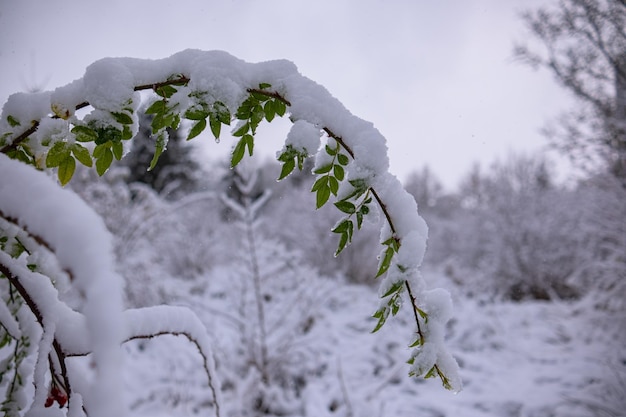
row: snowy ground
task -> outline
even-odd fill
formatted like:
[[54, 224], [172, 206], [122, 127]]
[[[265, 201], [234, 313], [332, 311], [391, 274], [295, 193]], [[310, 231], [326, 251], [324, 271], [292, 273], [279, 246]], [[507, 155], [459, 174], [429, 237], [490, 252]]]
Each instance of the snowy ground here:
[[[366, 287], [342, 285], [328, 281], [320, 281], [318, 291], [320, 303], [310, 311], [315, 320], [310, 334], [292, 339], [292, 350], [300, 362], [292, 366], [306, 374], [307, 384], [296, 401], [299, 414], [309, 416], [393, 416], [532, 417], [623, 416], [626, 410], [626, 360], [623, 313], [612, 317], [594, 312], [582, 301], [575, 304], [534, 302], [516, 303], [481, 303], [471, 300], [455, 300], [455, 317], [449, 331], [449, 343], [462, 369], [465, 389], [456, 395], [444, 390], [438, 380], [416, 380], [408, 378], [406, 360], [409, 355], [406, 326], [411, 322], [400, 317], [391, 321], [379, 333], [371, 334], [374, 323], [370, 316], [376, 303], [376, 292]], [[200, 358], [185, 339], [170, 336], [157, 340], [145, 341], [128, 345], [128, 387], [134, 410], [144, 415], [159, 416], [211, 415], [210, 395], [204, 385]], [[231, 415], [240, 415], [250, 381], [232, 379], [225, 375], [226, 364], [220, 362], [237, 343], [225, 317], [217, 313], [225, 307], [224, 300], [207, 291], [191, 300], [207, 325], [218, 336], [215, 353], [223, 380], [229, 380], [230, 389], [224, 391], [224, 408]]]

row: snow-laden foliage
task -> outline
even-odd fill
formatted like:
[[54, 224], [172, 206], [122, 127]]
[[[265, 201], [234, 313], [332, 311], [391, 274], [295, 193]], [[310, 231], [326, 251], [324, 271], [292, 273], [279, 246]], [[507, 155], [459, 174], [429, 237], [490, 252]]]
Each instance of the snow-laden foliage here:
[[[426, 291], [419, 270], [426, 249], [427, 225], [417, 213], [415, 201], [388, 171], [385, 140], [373, 125], [352, 115], [323, 88], [298, 73], [294, 65], [285, 61], [248, 64], [222, 52], [187, 50], [160, 61], [110, 57], [91, 64], [83, 77], [52, 92], [12, 95], [4, 106], [0, 120], [0, 174], [2, 247], [0, 267], [9, 294], [2, 294], [7, 307], [0, 316], [7, 331], [4, 340], [16, 347], [6, 371], [14, 376], [5, 405], [8, 415], [18, 415], [18, 409], [29, 409], [28, 415], [41, 415], [54, 401], [73, 415], [124, 415], [128, 411], [120, 383], [122, 367], [119, 344], [127, 340], [167, 334], [183, 334], [199, 348], [216, 415], [220, 405], [210, 344], [202, 326], [190, 311], [177, 308], [122, 309], [122, 281], [115, 271], [110, 238], [101, 219], [70, 191], [59, 188], [47, 175], [34, 169], [53, 171], [63, 186], [74, 176], [77, 161], [102, 175], [130, 149], [129, 142], [138, 131], [139, 90], [153, 91], [145, 112], [153, 116], [151, 124], [156, 149], [149, 168], [154, 168], [168, 144], [168, 129], [177, 129], [184, 118], [192, 124], [186, 139], [198, 137], [207, 126], [218, 140], [223, 126], [233, 124], [232, 135], [238, 138], [231, 155], [232, 168], [254, 150], [254, 136], [260, 123], [288, 113], [294, 125], [277, 157], [282, 164], [281, 179], [287, 176], [309, 156], [315, 156], [313, 190], [317, 209], [332, 201], [341, 215], [332, 230], [339, 238], [336, 255], [344, 250], [375, 205], [385, 221], [379, 237], [382, 248], [378, 268], [380, 305], [374, 314], [376, 331], [406, 303], [413, 321], [409, 374], [440, 378], [446, 388], [456, 391], [462, 389], [456, 363], [443, 344], [444, 327], [451, 315], [450, 295], [441, 290]], [[80, 376], [66, 366], [68, 357], [89, 355], [91, 370]], [[37, 355], [36, 364], [26, 364], [18, 358], [18, 353]], [[28, 398], [28, 380], [34, 383], [35, 393]], [[62, 298], [67, 291], [75, 291], [70, 303]], [[84, 117], [76, 110], [92, 108]]]

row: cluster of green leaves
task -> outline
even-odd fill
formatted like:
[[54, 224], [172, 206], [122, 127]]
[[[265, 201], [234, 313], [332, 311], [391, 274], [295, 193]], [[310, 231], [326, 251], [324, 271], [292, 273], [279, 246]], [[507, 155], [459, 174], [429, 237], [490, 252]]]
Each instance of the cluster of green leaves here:
[[291, 145], [287, 145], [282, 153], [278, 157], [278, 161], [283, 163], [280, 175], [278, 179], [279, 181], [287, 177], [295, 169], [296, 165], [300, 171], [303, 169], [304, 160], [310, 155], [305, 151], [301, 151], [296, 149]]
[[[378, 331], [385, 323], [390, 313], [393, 317], [397, 314], [401, 306], [401, 297], [404, 290], [406, 281], [401, 279], [391, 285], [389, 289], [380, 297], [387, 300], [373, 315], [378, 321], [372, 332]], [[378, 270], [376, 278], [380, 277], [388, 271], [392, 263], [393, 258], [398, 252], [400, 248], [400, 242], [397, 237], [392, 236], [381, 243], [385, 248], [380, 257]], [[401, 265], [396, 265], [403, 273], [404, 271]]]
[[233, 150], [231, 157], [231, 167], [235, 167], [243, 158], [247, 149], [250, 156], [253, 154], [254, 142], [254, 137], [257, 128], [261, 121], [266, 120], [270, 123], [277, 115], [282, 117], [286, 112], [286, 105], [282, 99], [267, 89], [272, 86], [267, 83], [260, 83], [258, 89], [249, 90], [250, 94], [238, 108], [235, 117], [242, 122], [233, 133], [233, 136], [240, 138]]
[[336, 141], [334, 146], [327, 144], [325, 147], [325, 151], [331, 158], [330, 162], [325, 165], [314, 170], [314, 174], [319, 175], [312, 187], [311, 191], [316, 193], [316, 206], [318, 209], [325, 205], [329, 199], [331, 194], [337, 196], [340, 182], [344, 180], [345, 172], [344, 168], [349, 162], [348, 156], [341, 152], [341, 146]]
[[[435, 364], [426, 372], [420, 369], [418, 370], [413, 370], [409, 372], [409, 376], [414, 377], [418, 377], [422, 375], [424, 379], [439, 377], [445, 389], [450, 390], [454, 389], [451, 384], [449, 379], [441, 370], [437, 364]], [[415, 361], [418, 351], [416, 351], [407, 362], [410, 365], [414, 365]]]
[[[33, 153], [28, 146], [23, 146], [25, 145], [21, 144], [16, 147], [7, 151], [6, 153], [8, 157], [18, 160], [30, 165], [36, 165], [35, 157]], [[9, 114], [6, 119], [10, 127], [14, 128], [22, 126], [21, 122], [15, 117]], [[7, 139], [12, 136], [16, 133], [12, 131], [8, 131], [0, 136], [0, 147], [4, 147], [7, 143]]]

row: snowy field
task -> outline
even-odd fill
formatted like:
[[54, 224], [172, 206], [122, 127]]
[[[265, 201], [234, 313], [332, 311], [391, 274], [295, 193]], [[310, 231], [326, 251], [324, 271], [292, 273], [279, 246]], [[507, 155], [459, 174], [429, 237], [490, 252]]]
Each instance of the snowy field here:
[[[465, 389], [456, 395], [444, 390], [437, 379], [417, 380], [408, 377], [406, 328], [411, 322], [400, 317], [392, 321], [377, 334], [369, 334], [374, 325], [370, 310], [376, 295], [370, 288], [321, 281], [318, 286], [319, 302], [311, 312], [315, 322], [308, 335], [288, 336], [291, 350], [284, 357], [290, 366], [306, 374], [307, 383], [298, 399], [274, 396], [276, 402], [291, 412], [299, 409], [302, 416], [396, 416], [533, 417], [618, 416], [626, 410], [626, 353], [624, 349], [624, 317], [593, 313], [585, 300], [572, 304], [555, 302], [481, 303], [471, 300], [455, 299], [455, 316], [449, 330], [449, 343], [461, 367]], [[145, 416], [186, 416], [210, 414], [207, 403], [211, 396], [203, 385], [199, 355], [185, 339], [169, 336], [158, 340], [144, 341], [128, 346], [128, 387], [134, 410]], [[227, 318], [217, 314], [225, 300], [219, 298], [219, 275], [208, 276], [207, 292], [193, 300], [191, 307], [205, 306], [202, 318], [218, 335], [215, 354], [222, 380], [230, 380], [231, 388], [224, 391], [224, 404], [230, 415], [245, 415], [245, 404], [250, 401], [246, 378], [234, 383], [225, 372], [224, 357], [234, 358], [229, 352], [236, 348], [237, 342]]]

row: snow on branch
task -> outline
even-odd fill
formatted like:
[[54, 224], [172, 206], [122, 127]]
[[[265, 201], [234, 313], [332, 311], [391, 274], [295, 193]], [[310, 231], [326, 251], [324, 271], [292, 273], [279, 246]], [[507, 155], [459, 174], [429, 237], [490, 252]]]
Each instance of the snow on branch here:
[[[223, 126], [229, 126], [236, 142], [231, 154], [231, 166], [235, 168], [246, 155], [253, 155], [255, 134], [260, 123], [288, 114], [294, 125], [277, 157], [282, 164], [281, 180], [297, 168], [302, 169], [304, 158], [314, 156], [316, 180], [312, 188], [318, 208], [332, 201], [342, 216], [331, 231], [339, 237], [336, 255], [349, 245], [356, 230], [360, 229], [373, 204], [381, 210], [386, 220], [379, 239], [382, 246], [376, 277], [380, 277], [380, 304], [373, 317], [377, 319], [376, 332], [391, 315], [398, 314], [403, 299], [408, 297], [416, 325], [410, 373], [416, 376], [438, 376], [446, 388], [456, 391], [462, 389], [456, 363], [448, 354], [443, 342], [443, 330], [450, 316], [450, 301], [447, 292], [427, 292], [419, 270], [425, 251], [428, 228], [417, 212], [415, 201], [403, 188], [399, 180], [389, 173], [386, 140], [373, 125], [353, 115], [323, 87], [300, 74], [292, 63], [283, 60], [251, 64], [219, 51], [186, 50], [163, 59], [106, 58], [89, 65], [83, 78], [46, 93], [12, 95], [3, 107], [0, 121], [0, 196], [11, 196], [0, 201], [0, 211], [34, 236], [41, 237], [55, 254], [62, 269], [70, 272], [72, 281], [85, 300], [83, 311], [95, 362], [100, 376], [92, 398], [103, 398], [98, 407], [113, 415], [110, 402], [104, 401], [117, 389], [114, 382], [120, 367], [118, 348], [133, 322], [121, 309], [122, 280], [114, 271], [110, 239], [101, 220], [75, 195], [56, 186], [50, 178], [32, 168], [55, 171], [62, 186], [72, 179], [77, 161], [103, 175], [114, 161], [122, 158], [138, 129], [137, 113], [142, 99], [137, 91], [152, 90], [145, 113], [152, 115], [152, 133], [155, 139], [155, 154], [149, 168], [153, 168], [167, 147], [167, 129], [180, 127], [183, 118], [192, 124], [186, 139], [197, 137], [207, 128], [218, 140]], [[204, 352], [208, 347], [195, 326], [191, 338]], [[79, 117], [76, 110], [92, 108], [85, 116]], [[208, 373], [212, 370], [208, 357], [203, 353]], [[185, 313], [179, 317], [189, 324], [190, 317]], [[161, 310], [153, 310], [160, 318]]]

